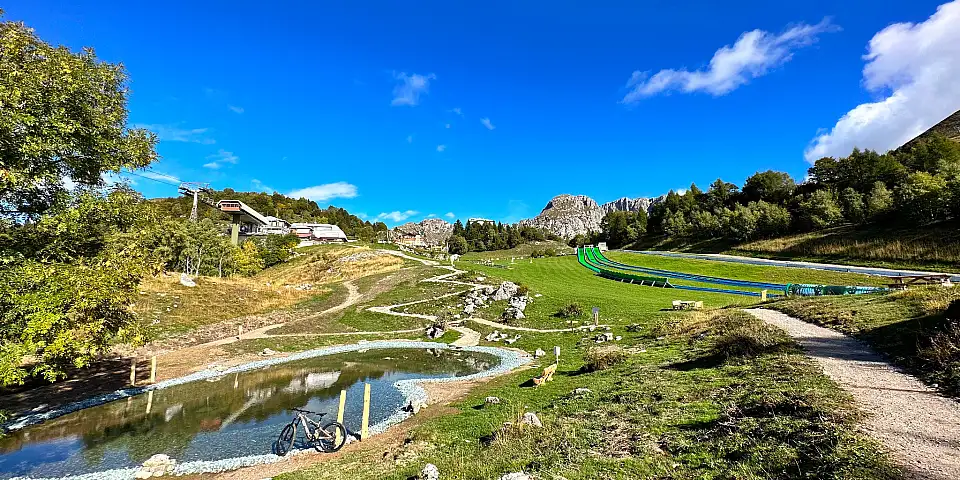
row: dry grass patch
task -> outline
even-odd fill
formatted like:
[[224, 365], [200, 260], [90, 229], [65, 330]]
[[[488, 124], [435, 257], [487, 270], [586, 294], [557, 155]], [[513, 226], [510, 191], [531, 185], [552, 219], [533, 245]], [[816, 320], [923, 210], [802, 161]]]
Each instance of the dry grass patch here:
[[585, 363], [584, 369], [589, 372], [593, 372], [607, 369], [624, 362], [628, 357], [627, 351], [619, 345], [607, 344], [593, 347], [587, 350], [584, 355]]
[[322, 284], [354, 279], [399, 270], [404, 263], [402, 258], [368, 248], [336, 247], [327, 247], [320, 249], [307, 251], [295, 259], [260, 273], [257, 277], [275, 283], [295, 285], [300, 284]]

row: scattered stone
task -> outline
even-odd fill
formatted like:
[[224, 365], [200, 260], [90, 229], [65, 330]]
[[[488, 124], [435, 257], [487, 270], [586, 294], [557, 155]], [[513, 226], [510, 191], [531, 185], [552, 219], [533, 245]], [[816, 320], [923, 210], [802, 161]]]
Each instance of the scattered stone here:
[[422, 470], [419, 477], [420, 480], [439, 480], [440, 473], [438, 468], [433, 464], [428, 463]]
[[142, 464], [142, 466], [135, 474], [135, 478], [139, 479], [143, 479], [171, 474], [174, 470], [176, 464], [175, 460], [164, 454], [157, 454], [152, 456]]
[[623, 337], [621, 336], [616, 336], [614, 339], [617, 341], [621, 341]]
[[577, 388], [573, 391], [574, 395], [578, 395], [578, 396], [587, 394], [592, 393], [592, 390], [588, 388], [582, 387], [578, 388]]
[[509, 305], [518, 309], [523, 312], [530, 300], [530, 298], [524, 295], [519, 296], [514, 296], [509, 299]]
[[525, 412], [520, 422], [523, 425], [528, 425], [536, 427], [543, 427], [542, 423], [538, 416], [533, 412]]
[[182, 273], [181, 272], [179, 282], [180, 280], [180, 284], [186, 287], [195, 287], [197, 286], [195, 281], [194, 280], [190, 278], [190, 276], [185, 273]]
[[472, 304], [466, 304], [463, 309], [463, 313], [467, 315], [473, 314], [475, 312], [476, 306]]
[[512, 344], [514, 343], [522, 337], [519, 334], [512, 338], [505, 338], [504, 342], [507, 344]]
[[517, 294], [518, 287], [515, 283], [511, 282], [505, 281], [493, 292], [492, 297], [493, 301], [506, 300], [512, 297]]
[[452, 318], [457, 320], [461, 319], [461, 315], [459, 314], [454, 314], [452, 317]]
[[638, 324], [631, 324], [626, 326], [626, 331], [629, 332], [638, 332], [642, 330], [642, 326]]
[[484, 399], [484, 403], [488, 405], [495, 404], [500, 404], [501, 402], [500, 398], [493, 396], [489, 396]]
[[542, 294], [538, 293], [534, 295], [535, 298], [539, 298], [542, 297]]
[[277, 352], [269, 348], [264, 348], [260, 353], [261, 356], [270, 356], [275, 355], [279, 352]]
[[589, 327], [589, 331], [592, 332], [596, 330], [596, 327], [592, 325], [590, 326]]
[[546, 352], [539, 348], [534, 352], [534, 358], [538, 358], [542, 357], [546, 355]]
[[489, 334], [485, 337], [485, 340], [489, 342], [495, 342], [499, 341], [502, 337], [500, 332], [495, 330], [495, 331]]
[[439, 324], [435, 324], [427, 327], [426, 330], [426, 336], [430, 339], [435, 339], [441, 337], [446, 332], [443, 326]]
[[525, 316], [522, 310], [514, 306], [510, 306], [505, 309], [502, 315], [502, 318], [509, 320], [523, 319]]
[[513, 473], [509, 473], [504, 475], [499, 478], [499, 480], [533, 480], [533, 477], [528, 474], [520, 472], [515, 472]]
[[475, 278], [477, 282], [482, 282], [486, 280], [486, 277], [482, 276], [479, 276]]

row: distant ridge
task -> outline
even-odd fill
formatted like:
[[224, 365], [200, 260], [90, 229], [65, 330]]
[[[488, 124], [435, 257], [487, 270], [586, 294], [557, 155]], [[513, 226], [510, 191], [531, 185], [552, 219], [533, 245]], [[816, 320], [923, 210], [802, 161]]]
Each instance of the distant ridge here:
[[926, 131], [904, 144], [901, 148], [907, 147], [908, 148], [918, 141], [936, 134], [942, 135], [954, 141], [960, 142], [960, 109]]

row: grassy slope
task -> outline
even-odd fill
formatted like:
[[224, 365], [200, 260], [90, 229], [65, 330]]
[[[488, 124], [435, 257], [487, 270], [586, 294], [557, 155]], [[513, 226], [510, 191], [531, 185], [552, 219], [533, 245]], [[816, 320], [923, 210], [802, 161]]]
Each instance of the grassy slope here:
[[945, 222], [920, 228], [884, 228], [879, 226], [859, 227], [847, 226], [818, 231], [738, 244], [716, 240], [692, 242], [686, 240], [646, 238], [631, 248], [639, 250], [670, 250], [700, 253], [722, 253], [755, 257], [910, 269], [960, 271], [960, 233], [955, 222]]
[[[541, 388], [526, 387], [534, 372], [521, 370], [480, 386], [455, 407], [459, 413], [426, 419], [412, 431], [400, 450], [360, 449], [281, 479], [369, 478], [404, 479], [416, 475], [427, 461], [438, 465], [444, 478], [485, 479], [520, 470], [538, 474], [540, 478], [824, 478], [896, 478], [875, 445], [856, 432], [850, 400], [830, 382], [779, 332], [769, 330], [753, 318], [735, 311], [688, 314], [661, 311], [675, 295], [665, 290], [624, 284], [594, 277], [571, 257], [533, 260], [507, 269], [471, 265], [476, 274], [523, 283], [540, 296], [528, 308], [523, 325], [548, 326], [563, 322], [552, 317], [557, 308], [574, 300], [586, 306], [600, 305], [603, 321], [615, 324], [613, 333], [624, 336], [622, 343], [631, 353], [624, 364], [598, 372], [583, 372], [584, 354], [593, 343], [577, 333], [553, 334], [525, 333], [514, 346], [529, 351], [561, 346], [561, 365], [554, 381]], [[491, 435], [524, 411], [537, 411], [545, 425], [545, 430], [509, 428], [495, 440]], [[742, 298], [711, 294], [702, 296], [709, 306], [727, 305]], [[486, 395], [500, 396], [502, 405], [482, 407]], [[581, 397], [570, 393], [577, 387], [589, 387], [593, 392]], [[749, 352], [736, 351], [741, 344], [761, 343]], [[634, 322], [642, 325], [640, 332], [627, 332], [624, 327]], [[485, 334], [491, 329], [470, 325]]]
[[833, 328], [860, 338], [901, 366], [931, 384], [936, 384], [940, 390], [949, 395], [960, 396], [960, 335], [956, 326], [946, 320], [944, 313], [951, 300], [960, 299], [960, 292], [954, 288], [928, 287], [882, 295], [805, 298], [788, 299], [772, 303], [771, 307], [806, 321]]

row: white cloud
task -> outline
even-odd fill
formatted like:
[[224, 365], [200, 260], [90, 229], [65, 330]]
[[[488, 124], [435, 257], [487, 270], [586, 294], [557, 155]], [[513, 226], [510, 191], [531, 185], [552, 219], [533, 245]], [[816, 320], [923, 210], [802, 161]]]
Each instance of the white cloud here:
[[884, 96], [880, 101], [861, 104], [841, 117], [830, 131], [818, 135], [804, 153], [805, 159], [811, 162], [825, 156], [839, 157], [849, 155], [854, 147], [876, 150], [883, 152], [900, 146], [951, 114], [960, 106], [960, 11], [960, 0], [940, 5], [936, 12], [923, 22], [893, 24], [883, 29], [870, 40], [863, 75], [863, 84], [868, 91]]
[[791, 27], [779, 34], [773, 34], [759, 29], [743, 33], [733, 46], [724, 46], [715, 52], [707, 68], [693, 71], [685, 70], [664, 69], [651, 76], [646, 72], [634, 71], [626, 85], [630, 90], [622, 100], [625, 104], [635, 103], [647, 97], [676, 90], [686, 93], [704, 91], [716, 96], [723, 95], [749, 82], [751, 78], [755, 78], [765, 75], [769, 70], [791, 60], [794, 50], [816, 43], [819, 34], [839, 30], [827, 18], [815, 25], [801, 24]]
[[414, 138], [413, 135], [408, 135], [406, 139], [407, 143], [413, 143]]
[[307, 198], [314, 201], [321, 202], [336, 198], [353, 198], [358, 195], [356, 186], [346, 182], [337, 182], [333, 183], [308, 187], [292, 191], [287, 195], [294, 198]]
[[408, 75], [403, 72], [398, 73], [394, 73], [394, 78], [401, 82], [392, 90], [394, 97], [390, 105], [399, 106], [403, 105], [414, 106], [418, 105], [421, 93], [428, 93], [430, 81], [436, 78], [434, 74], [423, 75], [417, 74]]
[[496, 128], [492, 123], [489, 118], [480, 118], [480, 123], [484, 125], [487, 129], [492, 130]]
[[243, 114], [245, 110], [244, 109], [243, 107], [231, 105], [228, 105], [228, 108], [235, 113], [239, 114]]
[[437, 217], [437, 214], [433, 213], [431, 213], [427, 215], [427, 218], [432, 218]]
[[449, 111], [457, 115], [462, 116], [463, 114], [461, 108], [457, 107], [454, 108]]
[[217, 169], [226, 164], [236, 164], [240, 158], [231, 152], [221, 149], [215, 154], [210, 155], [205, 158], [212, 160], [214, 160], [203, 165], [206, 168]]
[[133, 127], [146, 129], [155, 132], [160, 141], [185, 142], [205, 144], [214, 144], [215, 140], [206, 136], [208, 128], [201, 128], [185, 129], [176, 125], [160, 124], [138, 124]]
[[455, 214], [452, 212], [447, 212], [444, 216], [451, 219], [455, 218]]
[[450, 129], [451, 128], [451, 124], [450, 123], [446, 123], [445, 126], [446, 129]]
[[253, 186], [254, 190], [270, 194], [276, 192], [276, 190], [264, 184], [258, 179], [255, 178], [251, 180], [251, 185]]
[[418, 213], [417, 211], [412, 210], [402, 211], [395, 211], [387, 213], [381, 213], [375, 217], [379, 220], [390, 220], [394, 222], [401, 222], [405, 220]]
[[436, 147], [436, 151], [439, 152], [444, 152], [446, 149], [446, 145], [441, 144]]

